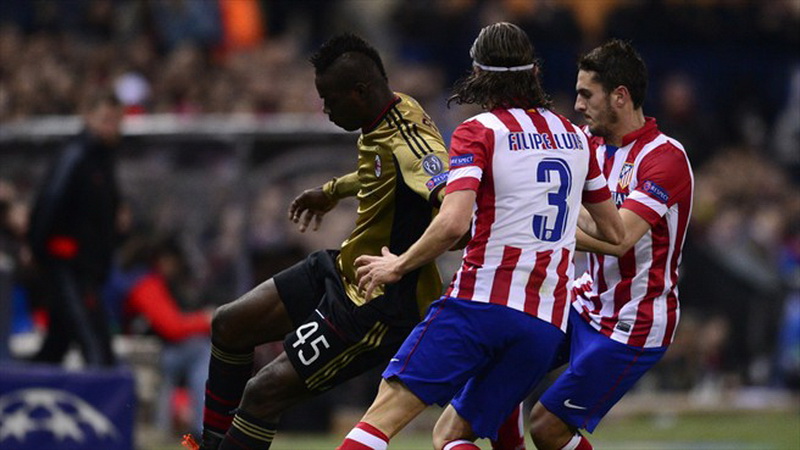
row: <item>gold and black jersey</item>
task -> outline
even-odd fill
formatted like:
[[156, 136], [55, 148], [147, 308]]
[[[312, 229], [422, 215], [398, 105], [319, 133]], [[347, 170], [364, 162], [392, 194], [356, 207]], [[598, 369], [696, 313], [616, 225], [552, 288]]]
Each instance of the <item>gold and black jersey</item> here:
[[[348, 297], [358, 305], [364, 304], [366, 299], [358, 293], [354, 262], [360, 255], [380, 255], [382, 246], [386, 246], [395, 254], [402, 254], [419, 238], [430, 223], [440, 203], [449, 167], [448, 153], [440, 133], [431, 119], [413, 98], [398, 93], [394, 102], [388, 106], [381, 118], [372, 129], [364, 130], [358, 141], [358, 167], [357, 171], [331, 181], [323, 187], [326, 192], [338, 198], [354, 195], [358, 198], [358, 215], [355, 228], [343, 245], [337, 262]], [[421, 313], [428, 304], [441, 295], [441, 279], [435, 264], [430, 263], [408, 274], [396, 285], [387, 287], [386, 296], [413, 296]], [[375, 296], [385, 294], [380, 290]], [[398, 298], [398, 302], [409, 299]]]

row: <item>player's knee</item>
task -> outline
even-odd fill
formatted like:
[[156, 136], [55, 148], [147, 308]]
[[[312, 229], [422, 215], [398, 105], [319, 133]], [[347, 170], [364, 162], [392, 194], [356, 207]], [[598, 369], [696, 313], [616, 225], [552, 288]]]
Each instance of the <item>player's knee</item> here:
[[303, 383], [295, 377], [287, 359], [279, 359], [263, 368], [247, 382], [242, 400], [243, 409], [267, 420], [277, 420], [283, 411], [307, 395]]
[[237, 342], [239, 334], [237, 331], [235, 315], [229, 305], [223, 305], [216, 308], [212, 317], [211, 326], [212, 341], [218, 345], [222, 345], [229, 349], [238, 347]]
[[530, 415], [530, 429], [529, 431], [533, 441], [537, 448], [552, 448], [552, 445], [560, 439], [564, 435], [569, 436], [569, 428], [559, 419], [545, 408], [541, 403], [537, 403], [533, 408]]
[[439, 450], [443, 449], [446, 444], [453, 440], [448, 437], [447, 435], [442, 433], [438, 426], [435, 427], [433, 432], [432, 439], [433, 446], [435, 450]]
[[248, 381], [246, 385], [242, 401], [242, 407], [247, 410], [260, 416], [272, 416], [282, 412], [276, 409], [278, 405], [276, 393], [279, 388], [273, 378], [269, 376], [269, 372], [262, 371]]

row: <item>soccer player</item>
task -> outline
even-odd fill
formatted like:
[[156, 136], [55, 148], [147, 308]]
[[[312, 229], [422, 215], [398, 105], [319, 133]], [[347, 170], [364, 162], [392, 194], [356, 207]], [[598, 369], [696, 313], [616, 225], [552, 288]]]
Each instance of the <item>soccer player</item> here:
[[481, 30], [470, 51], [474, 67], [472, 74], [455, 87], [455, 102], [480, 104], [487, 111], [463, 122], [453, 133], [450, 152], [450, 172], [441, 211], [420, 239], [399, 257], [384, 247], [381, 256], [363, 256], [357, 259], [359, 284], [369, 298], [374, 290], [397, 282], [405, 274], [435, 259], [471, 228], [472, 237], [464, 251], [463, 261], [444, 296], [431, 305], [425, 319], [415, 328], [385, 369], [377, 397], [359, 424], [347, 436], [339, 449], [386, 449], [389, 440], [428, 405], [450, 403], [434, 429], [435, 449], [477, 449], [472, 441], [479, 437], [495, 438], [499, 426], [548, 370], [566, 329], [576, 225], [582, 200], [597, 226], [589, 231], [599, 240], [619, 242], [625, 232], [585, 133], [566, 119], [547, 109], [550, 103], [541, 86], [533, 46], [522, 29], [510, 23], [496, 23]]
[[644, 62], [628, 43], [614, 39], [584, 55], [578, 62], [576, 110], [584, 115], [592, 139], [599, 142], [598, 159], [626, 228], [626, 239], [615, 245], [600, 241], [581, 231], [595, 227], [591, 218], [582, 211], [577, 239], [577, 248], [590, 252], [589, 272], [575, 282], [576, 299], [570, 312], [570, 366], [543, 395], [532, 411], [531, 435], [538, 449], [592, 449], [591, 443], [576, 430], [583, 429], [592, 432], [605, 414], [664, 353], [674, 336], [679, 314], [677, 283], [681, 252], [692, 207], [693, 175], [686, 153], [680, 143], [660, 132], [654, 119], [644, 116], [642, 108], [647, 84], [647, 72]]
[[[395, 285], [375, 290], [370, 300], [357, 290], [355, 260], [358, 255], [379, 253], [383, 246], [401, 254], [423, 234], [440, 202], [447, 176], [448, 158], [442, 137], [430, 118], [413, 98], [391, 91], [379, 53], [359, 37], [347, 33], [330, 39], [310, 58], [316, 73], [315, 84], [330, 120], [345, 130], [361, 130], [358, 146], [358, 170], [300, 194], [289, 206], [289, 217], [304, 232], [310, 224], [316, 231], [325, 213], [335, 207], [339, 199], [350, 196], [358, 198], [358, 216], [355, 228], [339, 250], [320, 251], [258, 286], [235, 301], [217, 309], [212, 324], [212, 350], [204, 412], [203, 449], [267, 449], [271, 444], [281, 413], [290, 406], [329, 389], [373, 367], [385, 364], [417, 323], [429, 301], [441, 293], [441, 279], [433, 261], [405, 274]], [[254, 346], [283, 339], [285, 351], [251, 378]]]

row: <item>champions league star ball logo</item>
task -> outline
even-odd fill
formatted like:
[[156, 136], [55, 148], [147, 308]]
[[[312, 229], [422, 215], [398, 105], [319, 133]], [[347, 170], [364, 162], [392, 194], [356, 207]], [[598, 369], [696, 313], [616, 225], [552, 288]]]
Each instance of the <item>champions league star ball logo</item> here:
[[50, 433], [54, 441], [65, 443], [70, 441], [81, 443], [91, 440], [118, 440], [120, 436], [118, 431], [106, 417], [91, 405], [77, 396], [61, 390], [36, 388], [13, 391], [0, 398], [0, 448], [5, 448], [3, 443], [13, 441], [24, 442], [30, 433]]

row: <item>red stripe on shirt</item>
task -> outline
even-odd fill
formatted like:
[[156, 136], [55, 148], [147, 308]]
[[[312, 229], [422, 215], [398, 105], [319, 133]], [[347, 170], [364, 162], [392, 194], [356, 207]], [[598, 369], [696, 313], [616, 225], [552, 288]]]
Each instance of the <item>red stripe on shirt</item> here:
[[664, 290], [665, 284], [665, 275], [668, 263], [667, 259], [669, 247], [669, 234], [666, 219], [662, 219], [651, 231], [651, 247], [652, 251], [650, 267], [647, 274], [647, 288], [644, 298], [639, 302], [633, 328], [628, 340], [629, 345], [641, 347], [645, 346], [647, 338], [651, 331], [653, 323], [654, 303]]
[[529, 277], [525, 290], [526, 295], [524, 305], [524, 311], [529, 314], [534, 316], [538, 316], [538, 312], [540, 301], [540, 290], [543, 283], [547, 276], [547, 269], [552, 258], [552, 249], [547, 251], [537, 252], [535, 256], [535, 263], [534, 268]]
[[485, 166], [482, 177], [481, 185], [477, 192], [474, 233], [467, 247], [462, 267], [461, 276], [458, 287], [458, 297], [471, 300], [474, 294], [476, 278], [476, 270], [484, 265], [487, 243], [491, 235], [491, 229], [495, 219], [495, 192], [492, 161], [494, 150], [494, 140], [486, 144]]
[[613, 299], [614, 303], [613, 314], [609, 317], [605, 317], [601, 320], [602, 332], [608, 336], [610, 336], [619, 318], [619, 313], [623, 306], [631, 300], [631, 288], [633, 279], [636, 273], [636, 264], [635, 247], [616, 260], [619, 268], [620, 280], [615, 287], [613, 291]]
[[554, 304], [552, 316], [552, 323], [560, 327], [564, 319], [565, 306], [567, 305], [568, 297], [567, 286], [569, 279], [567, 272], [570, 263], [571, 255], [569, 250], [565, 248], [561, 248], [561, 260], [559, 263], [556, 271], [558, 279], [556, 287], [554, 291]]
[[514, 116], [506, 109], [497, 109], [492, 111], [492, 114], [495, 116], [508, 128], [509, 132], [522, 132], [523, 128], [522, 127]]
[[531, 119], [538, 132], [541, 134], [545, 134], [548, 138], [552, 147], [550, 148], [556, 148], [556, 143], [554, 137], [546, 120], [537, 110], [527, 110], [527, 114]]
[[521, 254], [522, 249], [510, 246], [504, 246], [503, 253], [500, 265], [496, 268], [490, 295], [490, 303], [507, 306], [512, 277], [513, 273]]

